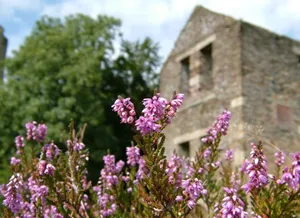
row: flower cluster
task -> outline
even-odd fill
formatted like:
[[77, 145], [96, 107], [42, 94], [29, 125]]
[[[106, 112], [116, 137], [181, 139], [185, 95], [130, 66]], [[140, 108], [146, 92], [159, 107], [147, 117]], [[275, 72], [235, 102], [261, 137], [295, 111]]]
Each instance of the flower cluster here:
[[[25, 125], [27, 132], [27, 139], [30, 140], [34, 140], [40, 142], [44, 141], [47, 134], [47, 126], [44, 124], [38, 124], [37, 126], [37, 122], [33, 121], [34, 122], [29, 122]], [[18, 144], [20, 144], [19, 142]]]
[[121, 97], [119, 97], [112, 106], [113, 110], [114, 111], [118, 113], [118, 114], [121, 119], [121, 123], [125, 123], [132, 124], [134, 121], [134, 117], [136, 114], [135, 110], [134, 105], [130, 100], [130, 98], [126, 98], [124, 99]]
[[174, 154], [173, 154], [169, 161], [167, 162], [166, 171], [167, 174], [169, 178], [168, 179], [168, 180], [170, 184], [175, 184], [178, 188], [181, 184], [182, 178], [181, 166], [182, 168], [182, 159], [178, 156]]
[[227, 111], [229, 110], [224, 110], [222, 114], [218, 116], [216, 121], [214, 125], [207, 131], [207, 136], [201, 139], [203, 143], [211, 142], [212, 143], [216, 140], [219, 134], [224, 135], [226, 136], [229, 125], [229, 121], [231, 117], [231, 112]]
[[110, 187], [117, 184], [119, 181], [119, 179], [117, 175], [121, 172], [122, 169], [125, 164], [122, 160], [118, 161], [116, 165], [115, 162], [115, 156], [113, 155], [107, 155], [103, 157], [104, 163], [104, 167], [101, 171], [101, 178], [105, 181], [105, 185], [108, 187]]
[[196, 202], [202, 193], [202, 195], [207, 195], [207, 190], [204, 188], [202, 183], [199, 179], [195, 178], [196, 179], [187, 179], [182, 181], [182, 188], [184, 189], [183, 194], [187, 197], [188, 201], [187, 200], [187, 205], [191, 210], [196, 204]]
[[85, 148], [85, 144], [81, 142], [76, 139], [77, 140], [70, 141], [72, 140], [67, 140], [67, 146], [72, 148], [72, 150], [77, 151], [79, 151]]
[[8, 184], [6, 185], [5, 186], [2, 191], [5, 198], [3, 202], [3, 205], [7, 206], [14, 214], [18, 213], [21, 209], [21, 207], [23, 200], [21, 193], [22, 193], [23, 180], [22, 176], [18, 173], [16, 174], [11, 176], [11, 177]]
[[144, 176], [148, 176], [149, 170], [144, 159], [142, 158], [140, 158], [138, 163], [139, 165], [138, 170], [136, 174], [136, 180], [133, 182], [136, 183], [142, 179], [146, 177]]
[[230, 218], [228, 217], [237, 218], [246, 218], [247, 216], [247, 212], [244, 211], [245, 204], [244, 203], [238, 196], [237, 194], [237, 190], [232, 188], [228, 188], [224, 187], [223, 189], [225, 193], [223, 200], [222, 207], [221, 211], [220, 209], [219, 217], [222, 218]]
[[288, 184], [292, 189], [297, 190], [299, 189], [300, 181], [300, 152], [299, 152], [295, 154], [291, 154], [292, 160], [293, 160], [292, 165], [289, 169], [289, 167], [285, 167], [283, 170], [283, 173], [281, 179], [277, 181], [280, 184]]
[[231, 162], [233, 161], [234, 157], [234, 151], [232, 149], [228, 149], [225, 153], [225, 159]]
[[20, 136], [17, 136], [15, 139], [15, 143], [17, 150], [18, 153], [20, 153], [20, 149], [24, 147], [25, 146], [24, 141], [24, 137]]
[[284, 165], [285, 161], [285, 153], [281, 151], [279, 151], [274, 154], [274, 155], [276, 159], [275, 160], [275, 164], [279, 167], [283, 165]]
[[242, 187], [246, 192], [247, 193], [252, 191], [253, 189], [262, 187], [267, 185], [269, 181], [268, 182], [267, 167], [267, 162], [265, 156], [263, 152], [262, 145], [260, 144], [256, 145], [255, 143], [251, 143], [251, 151], [250, 156], [252, 160], [247, 166], [245, 172], [248, 174], [250, 181]]
[[51, 164], [46, 162], [45, 160], [41, 160], [38, 164], [38, 168], [40, 176], [41, 175], [48, 175], [52, 176], [54, 175], [55, 167]]
[[[160, 96], [160, 93], [156, 93], [152, 98], [145, 98], [143, 101], [144, 108], [142, 111], [143, 115], [140, 116], [135, 122], [136, 129], [144, 136], [155, 132], [160, 132], [162, 127], [162, 122], [170, 123], [175, 114], [180, 106], [182, 105], [184, 96], [183, 94], [174, 94], [173, 98], [169, 102], [164, 98]], [[134, 116], [136, 115], [133, 104], [130, 100], [130, 98], [125, 98], [119, 97], [112, 106], [113, 111], [117, 112], [121, 119], [121, 123], [128, 123], [130, 124], [134, 122]]]
[[45, 157], [49, 160], [53, 160], [51, 159], [58, 157], [61, 151], [60, 150], [57, 146], [58, 145], [56, 145], [52, 142], [53, 143], [45, 144], [42, 148], [42, 152], [47, 156]]
[[160, 120], [164, 117], [164, 110], [168, 102], [165, 98], [160, 97], [160, 93], [155, 94], [152, 98], [146, 98], [142, 101], [145, 107], [142, 112], [144, 116], [141, 116], [137, 119], [135, 124], [138, 131], [140, 131], [142, 135], [145, 135], [149, 133], [155, 132], [159, 132], [161, 128], [161, 124], [157, 123]]
[[138, 147], [134, 146], [130, 147], [127, 147], [126, 150], [127, 160], [127, 164], [131, 165], [129, 166], [134, 166], [138, 164], [140, 157], [140, 151]]
[[[121, 122], [130, 124], [137, 131], [132, 146], [126, 148], [127, 164], [122, 160], [116, 161], [115, 155], [109, 154], [103, 157], [104, 165], [100, 172], [100, 176], [96, 186], [92, 186], [86, 166], [88, 159], [88, 150], [82, 141], [84, 129], [75, 134], [74, 125], [70, 125], [71, 138], [67, 142], [67, 151], [60, 150], [54, 142], [45, 140], [47, 129], [45, 125], [32, 122], [26, 124], [27, 137], [18, 136], [15, 140], [17, 151], [15, 156], [11, 160], [13, 174], [7, 185], [0, 185], [0, 192], [4, 197], [3, 204], [6, 209], [7, 217], [20, 217], [25, 218], [38, 217], [51, 218], [74, 217], [130, 217], [188, 217], [191, 212], [200, 217], [206, 216], [220, 218], [241, 218], [249, 216], [260, 218], [265, 217], [296, 217], [300, 212], [300, 152], [291, 155], [292, 162], [291, 166], [284, 166], [285, 156], [283, 152], [275, 153], [277, 169], [276, 177], [267, 174], [267, 163], [261, 142], [257, 144], [251, 143], [251, 151], [249, 160], [246, 159], [238, 172], [238, 168], [234, 164], [234, 151], [230, 149], [225, 152], [225, 156], [221, 156], [220, 142], [222, 137], [227, 133], [231, 113], [226, 110], [221, 114], [202, 140], [204, 143], [194, 157], [183, 158], [175, 153], [169, 159], [165, 156], [163, 144], [165, 140], [165, 136], [162, 130], [169, 124], [183, 102], [183, 94], [174, 94], [170, 101], [161, 97], [158, 92], [153, 97], [144, 99], [142, 115], [136, 120], [134, 106], [129, 97], [125, 99], [120, 97], [112, 107], [121, 118]], [[199, 210], [196, 205], [201, 202], [200, 208], [206, 208]], [[39, 147], [40, 155], [36, 152]], [[224, 193], [224, 197], [219, 194]]]

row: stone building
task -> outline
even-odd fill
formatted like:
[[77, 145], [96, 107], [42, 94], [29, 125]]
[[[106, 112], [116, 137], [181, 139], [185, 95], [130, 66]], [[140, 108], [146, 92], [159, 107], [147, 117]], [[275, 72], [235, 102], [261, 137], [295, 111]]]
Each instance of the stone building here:
[[246, 22], [213, 12], [198, 5], [194, 10], [178, 38], [161, 71], [160, 78], [160, 91], [163, 96], [171, 96], [173, 89], [182, 92], [186, 95], [184, 104], [171, 125], [164, 131], [167, 137], [166, 146], [166, 153], [169, 157], [175, 148], [180, 155], [192, 156], [201, 144], [200, 138], [205, 135], [206, 131], [212, 124], [219, 113], [226, 108], [232, 112], [231, 126], [228, 135], [223, 137], [222, 148], [234, 148], [237, 162], [240, 162], [248, 153], [250, 140], [260, 140], [264, 142], [268, 158], [272, 159], [275, 146], [289, 152], [300, 151], [300, 42], [274, 33]]
[[1, 82], [3, 79], [4, 74], [3, 63], [4, 59], [5, 59], [7, 47], [7, 40], [5, 36], [4, 35], [4, 30], [0, 24], [0, 72]]

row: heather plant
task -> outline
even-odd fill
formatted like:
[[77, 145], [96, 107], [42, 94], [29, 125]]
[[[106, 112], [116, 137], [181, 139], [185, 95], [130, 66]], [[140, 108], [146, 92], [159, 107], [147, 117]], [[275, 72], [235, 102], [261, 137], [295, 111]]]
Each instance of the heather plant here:
[[76, 133], [71, 122], [69, 138], [66, 142], [66, 151], [56, 145], [54, 141], [47, 138], [47, 125], [29, 121], [26, 125], [27, 136], [17, 136], [15, 140], [16, 154], [11, 160], [12, 175], [7, 184], [1, 185], [1, 192], [4, 198], [4, 217], [38, 217], [49, 218], [72, 217], [186, 217], [192, 216], [224, 218], [255, 217], [259, 218], [272, 217], [297, 217], [300, 212], [300, 152], [291, 155], [292, 165], [285, 166], [286, 155], [280, 150], [275, 153], [275, 161], [276, 171], [274, 175], [268, 174], [268, 166], [262, 142], [254, 142], [250, 144], [251, 151], [248, 159], [238, 169], [234, 164], [234, 151], [229, 149], [222, 153], [220, 146], [221, 138], [227, 134], [231, 113], [227, 110], [223, 111], [202, 139], [202, 145], [193, 159], [180, 157], [175, 153], [168, 159], [164, 154], [164, 146], [165, 136], [163, 131], [172, 121], [183, 103], [184, 95], [174, 92], [170, 100], [163, 98], [156, 90], [153, 96], [143, 100], [144, 109], [138, 117], [133, 103], [130, 98], [118, 97], [111, 109], [116, 112], [123, 124], [130, 125], [135, 134], [131, 145], [126, 148], [127, 161], [116, 160], [115, 156], [109, 153], [103, 157], [104, 167], [100, 170], [98, 182], [94, 186], [87, 178], [88, 173], [86, 167], [89, 157], [87, 146], [83, 142], [85, 126]]

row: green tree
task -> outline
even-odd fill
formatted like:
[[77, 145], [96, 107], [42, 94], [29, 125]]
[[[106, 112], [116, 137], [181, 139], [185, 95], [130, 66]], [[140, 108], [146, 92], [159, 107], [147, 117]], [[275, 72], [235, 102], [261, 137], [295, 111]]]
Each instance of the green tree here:
[[[106, 16], [99, 16], [95, 19], [85, 15], [78, 14], [67, 17], [63, 20], [58, 18], [42, 17], [36, 24], [30, 35], [26, 39], [23, 45], [6, 61], [7, 77], [7, 83], [1, 84], [0, 93], [2, 107], [0, 107], [0, 150], [1, 160], [8, 162], [8, 157], [13, 154], [14, 148], [13, 140], [16, 135], [25, 133], [24, 124], [29, 121], [35, 120], [39, 122], [45, 122], [49, 127], [49, 137], [54, 138], [56, 143], [63, 149], [65, 145], [64, 141], [67, 137], [69, 120], [73, 119], [77, 127], [82, 127], [84, 123], [88, 123], [84, 141], [90, 150], [91, 156], [89, 167], [92, 179], [96, 179], [99, 175], [103, 155], [109, 150], [120, 158], [124, 158], [125, 152], [125, 147], [130, 145], [132, 134], [127, 125], [120, 125], [118, 117], [111, 110], [111, 106], [119, 94], [125, 97], [130, 96], [135, 102], [146, 96], [152, 96], [153, 88], [157, 86], [157, 75], [155, 71], [159, 65], [158, 46], [151, 39], [147, 38], [142, 41], [131, 42], [123, 39], [120, 30], [120, 20]], [[116, 40], [121, 41], [121, 49], [117, 54], [114, 47]], [[3, 179], [5, 170], [0, 169]], [[142, 108], [137, 108], [138, 112]]]

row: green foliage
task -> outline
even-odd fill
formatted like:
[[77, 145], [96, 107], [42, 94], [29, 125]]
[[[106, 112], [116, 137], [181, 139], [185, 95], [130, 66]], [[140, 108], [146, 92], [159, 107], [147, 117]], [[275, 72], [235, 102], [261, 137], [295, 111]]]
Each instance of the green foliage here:
[[[12, 139], [19, 134], [24, 133], [23, 128], [20, 124], [35, 120], [39, 122], [46, 122], [49, 127], [49, 137], [64, 146], [64, 142], [67, 138], [66, 128], [71, 119], [77, 124], [76, 128], [87, 122], [87, 131], [84, 142], [90, 146], [91, 158], [89, 164], [89, 171], [93, 181], [98, 177], [101, 157], [105, 154], [108, 149], [119, 158], [124, 158], [125, 152], [125, 147], [130, 145], [132, 134], [129, 128], [124, 125], [119, 125], [119, 120], [111, 110], [111, 106], [119, 93], [125, 96], [132, 96], [133, 101], [152, 94], [153, 87], [157, 85], [157, 75], [155, 71], [159, 64], [158, 47], [151, 39], [147, 38], [142, 41], [132, 42], [122, 39], [120, 31], [121, 20], [106, 16], [99, 16], [94, 19], [86, 15], [78, 14], [61, 19], [48, 17], [42, 17], [36, 24], [32, 31], [18, 51], [15, 51], [13, 57], [6, 60], [7, 76], [8, 83], [1, 84], [0, 91], [1, 104], [0, 111], [0, 146], [1, 172], [0, 184], [7, 178], [4, 163], [8, 163], [8, 157], [11, 156], [14, 145]], [[121, 41], [121, 51], [116, 55], [114, 45], [117, 40]], [[137, 107], [137, 111], [142, 109]]]

